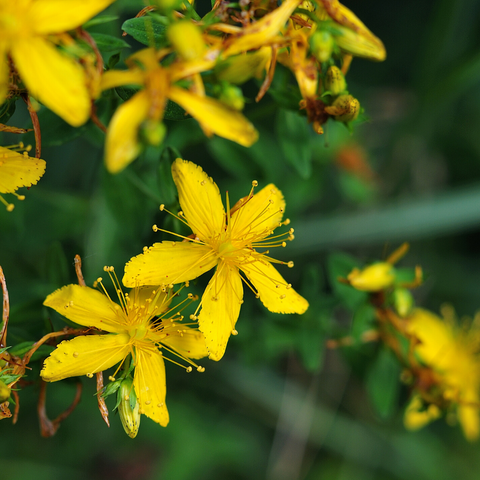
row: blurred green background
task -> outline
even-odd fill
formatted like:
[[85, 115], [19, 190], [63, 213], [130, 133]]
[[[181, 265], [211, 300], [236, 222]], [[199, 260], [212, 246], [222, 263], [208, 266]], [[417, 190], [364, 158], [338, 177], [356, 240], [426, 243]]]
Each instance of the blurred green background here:
[[[83, 258], [85, 278], [90, 286], [108, 264], [121, 272], [126, 261], [162, 237], [150, 228], [165, 219], [157, 209], [161, 202], [176, 209], [176, 194], [169, 170], [175, 147], [184, 157], [200, 165], [233, 200], [247, 194], [254, 178], [261, 186], [273, 181], [283, 192], [296, 239], [276, 256], [295, 261], [295, 268], [281, 272], [311, 303], [304, 316], [270, 315], [251, 294], [246, 296], [237, 328], [239, 335], [231, 338], [224, 359], [218, 363], [204, 360], [205, 374], [188, 374], [173, 365], [167, 365], [168, 405], [171, 421], [165, 429], [144, 417], [136, 440], [126, 437], [116, 414], [111, 414], [111, 429], [106, 428], [96, 408], [94, 380], [85, 379], [82, 402], [51, 439], [40, 438], [36, 408], [38, 385], [34, 382], [20, 392], [21, 405], [18, 423], [1, 421], [0, 450], [1, 477], [9, 480], [104, 479], [129, 480], [157, 479], [180, 480], [226, 479], [313, 480], [479, 479], [480, 461], [477, 444], [466, 443], [460, 431], [440, 421], [414, 434], [404, 430], [401, 417], [409, 392], [397, 382], [398, 368], [382, 369], [379, 346], [355, 344], [347, 349], [326, 350], [324, 340], [349, 333], [353, 316], [364, 297], [335, 283], [336, 276], [347, 273], [354, 264], [383, 258], [403, 241], [410, 241], [411, 249], [401, 266], [423, 265], [427, 281], [415, 294], [418, 303], [437, 312], [442, 302], [452, 303], [459, 315], [472, 315], [480, 306], [480, 34], [480, 3], [473, 0], [444, 1], [360, 2], [344, 1], [384, 43], [389, 54], [383, 64], [354, 59], [347, 77], [349, 88], [366, 110], [351, 135], [343, 125], [328, 123], [324, 136], [316, 136], [299, 113], [281, 108], [269, 93], [258, 105], [253, 102], [259, 84], [248, 84], [246, 114], [260, 131], [260, 141], [248, 150], [221, 138], [205, 139], [194, 119], [169, 123], [164, 151], [149, 149], [119, 176], [108, 176], [103, 165], [103, 135], [92, 123], [75, 130], [44, 109], [40, 114], [47, 172], [11, 214], [0, 208], [0, 263], [6, 275], [11, 305], [9, 344], [37, 339], [54, 324], [57, 329], [65, 324], [42, 306], [44, 297], [64, 284], [76, 282], [72, 258], [78, 253]], [[47, 410], [52, 418], [66, 408], [75, 394], [74, 380], [48, 386]], [[140, 1], [118, 1], [106, 12], [118, 15], [117, 21], [90, 29], [119, 36], [121, 24], [142, 8]], [[10, 125], [29, 126], [26, 108], [19, 101]], [[281, 92], [291, 74], [279, 68], [271, 93]], [[117, 99], [106, 94], [100, 116], [106, 122]], [[359, 163], [344, 161], [347, 148], [363, 160]], [[18, 137], [4, 134], [0, 139], [2, 146], [18, 142]], [[127, 36], [131, 48], [122, 52], [123, 57], [141, 46]], [[200, 278], [195, 288], [200, 292], [207, 279]], [[34, 381], [39, 364], [28, 375]]]

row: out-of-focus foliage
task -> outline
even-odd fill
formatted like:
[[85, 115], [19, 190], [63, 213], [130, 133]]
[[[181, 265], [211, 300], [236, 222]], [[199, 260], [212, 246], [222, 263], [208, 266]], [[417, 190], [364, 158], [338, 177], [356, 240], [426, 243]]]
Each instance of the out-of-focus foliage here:
[[[40, 363], [52, 349], [38, 350], [19, 393], [21, 408], [16, 426], [7, 418], [0, 423], [2, 478], [70, 479], [223, 479], [422, 480], [477, 479], [480, 466], [477, 443], [467, 443], [460, 428], [439, 420], [414, 433], [405, 430], [402, 419], [411, 394], [410, 385], [400, 382], [401, 368], [389, 348], [368, 335], [378, 322], [369, 295], [337, 280], [368, 264], [385, 261], [401, 242], [410, 241], [410, 253], [394, 268], [405, 283], [413, 279], [411, 266], [422, 264], [425, 282], [412, 292], [416, 304], [437, 313], [445, 302], [453, 304], [460, 319], [480, 309], [480, 208], [480, 145], [478, 112], [480, 105], [479, 4], [473, 0], [452, 1], [344, 2], [385, 44], [388, 56], [383, 64], [354, 59], [347, 74], [348, 87], [363, 107], [351, 133], [341, 121], [327, 121], [320, 136], [307, 123], [306, 112], [297, 110], [302, 97], [291, 69], [279, 63], [271, 87], [259, 103], [254, 102], [262, 82], [254, 77], [242, 86], [245, 106], [243, 113], [259, 132], [259, 140], [248, 148], [221, 137], [206, 138], [197, 121], [167, 102], [163, 120], [168, 130], [160, 148], [147, 146], [135, 162], [113, 177], [104, 168], [104, 133], [90, 121], [76, 129], [43, 107], [39, 113], [46, 174], [9, 213], [0, 207], [0, 262], [7, 281], [11, 307], [8, 334], [11, 355], [23, 355], [44, 333], [65, 328], [64, 319], [41, 305], [49, 293], [76, 280], [73, 257], [80, 253], [87, 285], [92, 285], [107, 263], [119, 270], [146, 246], [170, 237], [151, 231], [153, 223], [180, 234], [179, 225], [159, 212], [160, 203], [177, 212], [177, 194], [169, 166], [178, 155], [200, 165], [232, 199], [246, 196], [253, 179], [263, 186], [273, 182], [283, 193], [296, 238], [281, 252], [283, 260], [296, 263], [284, 276], [311, 304], [304, 316], [282, 316], [269, 313], [251, 296], [246, 295], [237, 332], [221, 362], [204, 361], [206, 372], [188, 374], [174, 365], [167, 365], [169, 425], [163, 429], [145, 417], [134, 441], [126, 436], [114, 410], [114, 396], [107, 398], [111, 427], [107, 428], [99, 413], [94, 379], [81, 378], [84, 389], [81, 402], [52, 438], [41, 440], [36, 412]], [[135, 0], [119, 0], [85, 26], [97, 43], [108, 69], [126, 69], [125, 58], [163, 36], [164, 28], [154, 15], [149, 26], [141, 19], [132, 19], [145, 4]], [[69, 406], [76, 393], [75, 379], [47, 386], [47, 412], [52, 419]], [[106, 124], [117, 106], [136, 93], [130, 86], [105, 91], [96, 114]], [[20, 101], [0, 105], [0, 122], [31, 129], [27, 107]], [[19, 135], [2, 132], [0, 145], [18, 144]], [[191, 289], [200, 295], [207, 282], [201, 276]], [[23, 143], [35, 145], [33, 132], [21, 136]], [[210, 10], [209, 3], [195, 6], [202, 16]], [[129, 34], [121, 38], [121, 27]]]

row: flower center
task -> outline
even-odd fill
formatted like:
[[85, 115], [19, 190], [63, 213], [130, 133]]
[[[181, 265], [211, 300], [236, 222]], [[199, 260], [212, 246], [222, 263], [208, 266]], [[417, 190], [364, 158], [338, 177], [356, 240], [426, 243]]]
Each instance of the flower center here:
[[221, 243], [218, 248], [218, 256], [221, 258], [229, 257], [236, 253], [238, 249], [232, 244], [231, 240], [228, 240]]
[[148, 328], [144, 325], [141, 325], [136, 328], [132, 329], [131, 329], [129, 333], [131, 340], [135, 341], [136, 340], [142, 340], [147, 336], [148, 332]]

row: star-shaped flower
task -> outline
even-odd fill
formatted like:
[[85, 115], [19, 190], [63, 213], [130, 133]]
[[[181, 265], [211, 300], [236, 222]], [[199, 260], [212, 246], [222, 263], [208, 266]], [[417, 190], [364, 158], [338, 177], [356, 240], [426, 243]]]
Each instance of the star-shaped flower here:
[[204, 334], [211, 360], [222, 359], [230, 334], [237, 334], [235, 327], [243, 300], [243, 281], [255, 292], [265, 306], [272, 312], [303, 314], [308, 307], [308, 302], [289, 285], [273, 265], [277, 263], [293, 266], [293, 262], [283, 262], [270, 258], [266, 249], [286, 245], [286, 240], [293, 239], [293, 229], [289, 233], [272, 236], [274, 229], [282, 225], [285, 202], [282, 194], [272, 183], [254, 195], [252, 190], [248, 196], [242, 199], [230, 210], [228, 200], [226, 213], [217, 186], [200, 167], [188, 161], [177, 159], [172, 166], [173, 178], [178, 190], [182, 212], [181, 217], [194, 233], [180, 243], [165, 241], [154, 245], [127, 263], [123, 282], [126, 286], [182, 283], [195, 278], [215, 267], [217, 268], [204, 293], [201, 302], [201, 310], [198, 316], [199, 328]]
[[174, 354], [203, 371], [203, 367], [198, 367], [190, 358], [201, 358], [207, 355], [203, 334], [180, 323], [181, 318], [177, 312], [177, 306], [170, 308], [172, 295], [164, 292], [159, 288], [135, 288], [128, 294], [122, 294], [118, 286], [120, 305], [114, 302], [106, 295], [95, 289], [77, 285], [68, 285], [47, 296], [44, 303], [75, 323], [88, 327], [94, 327], [110, 333], [105, 334], [77, 336], [71, 340], [61, 342], [45, 361], [41, 376], [46, 381], [55, 381], [74, 376], [85, 375], [92, 377], [95, 373], [103, 371], [125, 360], [128, 355], [132, 356], [135, 369], [133, 384], [141, 412], [162, 426], [167, 426], [169, 419], [168, 411], [165, 404], [166, 386], [164, 359], [161, 349]]
[[74, 29], [110, 5], [115, 0], [71, 0], [67, 1], [49, 0], [0, 0], [0, 103], [4, 102], [8, 91], [9, 74], [8, 55], [13, 61], [14, 65], [30, 94], [73, 126], [78, 126], [86, 122], [89, 116], [91, 105], [83, 70], [79, 63], [59, 51], [55, 45], [61, 41], [56, 35]]

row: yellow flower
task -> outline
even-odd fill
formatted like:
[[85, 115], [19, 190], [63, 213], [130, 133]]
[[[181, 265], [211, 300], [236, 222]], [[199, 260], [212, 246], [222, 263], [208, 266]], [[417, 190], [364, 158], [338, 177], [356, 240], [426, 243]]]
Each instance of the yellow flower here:
[[[88, 327], [93, 327], [110, 333], [105, 334], [77, 336], [71, 340], [61, 342], [45, 361], [41, 376], [46, 381], [56, 381], [69, 377], [83, 375], [90, 377], [123, 361], [131, 354], [135, 368], [133, 385], [139, 405], [139, 411], [163, 426], [168, 425], [169, 417], [165, 403], [166, 389], [164, 358], [161, 349], [168, 351], [197, 367], [198, 371], [204, 371], [203, 367], [198, 367], [190, 358], [201, 358], [207, 355], [203, 335], [195, 329], [189, 328], [178, 322], [181, 318], [177, 312], [177, 306], [168, 309], [172, 296], [158, 288], [135, 288], [128, 294], [123, 294], [118, 286], [120, 305], [113, 302], [108, 296], [92, 288], [76, 285], [68, 285], [49, 295], [44, 303], [75, 323]], [[112, 267], [105, 267], [107, 271], [112, 272]]]
[[211, 132], [245, 146], [249, 146], [257, 140], [258, 134], [252, 124], [240, 113], [203, 94], [195, 93], [175, 85], [177, 81], [213, 67], [216, 62], [208, 58], [177, 62], [166, 68], [159, 65], [159, 59], [169, 52], [163, 51], [158, 52], [150, 48], [136, 53], [127, 60], [128, 71], [109, 71], [102, 77], [102, 90], [122, 85], [137, 85], [145, 87], [118, 108], [112, 119], [107, 132], [105, 158], [107, 169], [112, 173], [117, 173], [123, 169], [138, 156], [142, 148], [139, 137], [144, 122], [153, 122], [158, 124], [162, 120], [167, 99], [173, 100], [199, 121], [200, 125], [207, 133]]
[[85, 75], [80, 65], [71, 58], [59, 52], [55, 46], [58, 40], [55, 35], [74, 29], [111, 4], [115, 0], [71, 0], [62, 2], [58, 0], [0, 0], [0, 104], [5, 100], [8, 90], [9, 69], [7, 55], [11, 57], [18, 72], [29, 93], [73, 126], [78, 126], [86, 122], [90, 114], [91, 102], [85, 81]]
[[[181, 283], [195, 278], [215, 267], [215, 272], [202, 297], [201, 310], [198, 316], [199, 328], [204, 334], [211, 360], [222, 359], [230, 334], [236, 334], [235, 326], [243, 299], [242, 280], [251, 288], [270, 311], [281, 313], [304, 313], [308, 307], [308, 302], [296, 292], [283, 278], [271, 263], [287, 264], [268, 257], [268, 250], [262, 253], [256, 249], [286, 246], [285, 240], [293, 240], [293, 229], [283, 235], [270, 236], [277, 227], [288, 224], [288, 220], [282, 223], [285, 204], [282, 193], [271, 183], [254, 195], [252, 190], [248, 196], [242, 199], [230, 210], [228, 199], [226, 213], [217, 185], [199, 166], [178, 158], [172, 165], [173, 178], [178, 190], [182, 212], [180, 217], [194, 233], [179, 243], [167, 241], [157, 243], [127, 263], [123, 282], [126, 286]], [[293, 262], [288, 262], [288, 266], [293, 266]]]
[[[23, 200], [25, 196], [16, 194], [16, 190], [21, 187], [29, 187], [37, 183], [45, 171], [46, 164], [45, 160], [29, 157], [26, 150], [22, 154], [15, 150], [0, 146], [0, 193], [8, 193], [16, 195], [19, 200]], [[15, 205], [7, 202], [0, 194], [0, 201], [6, 206], [8, 211], [12, 211]], [[18, 149], [23, 149], [23, 144], [19, 144]]]
[[360, 291], [375, 292], [386, 289], [393, 285], [395, 278], [395, 271], [393, 266], [387, 262], [379, 262], [366, 267], [361, 270], [354, 268], [347, 277], [348, 282], [355, 288]]
[[[414, 350], [424, 364], [432, 368], [435, 372], [437, 384], [441, 387], [443, 394], [443, 401], [447, 401], [457, 405], [457, 415], [467, 440], [474, 440], [478, 438], [480, 431], [479, 411], [480, 407], [479, 391], [480, 387], [480, 362], [476, 353], [478, 349], [478, 332], [472, 329], [468, 332], [461, 330], [452, 323], [448, 323], [429, 311], [421, 309], [416, 309], [408, 319], [407, 332], [418, 339], [419, 343], [414, 346]], [[405, 420], [406, 424], [412, 423], [411, 415], [407, 409]]]

